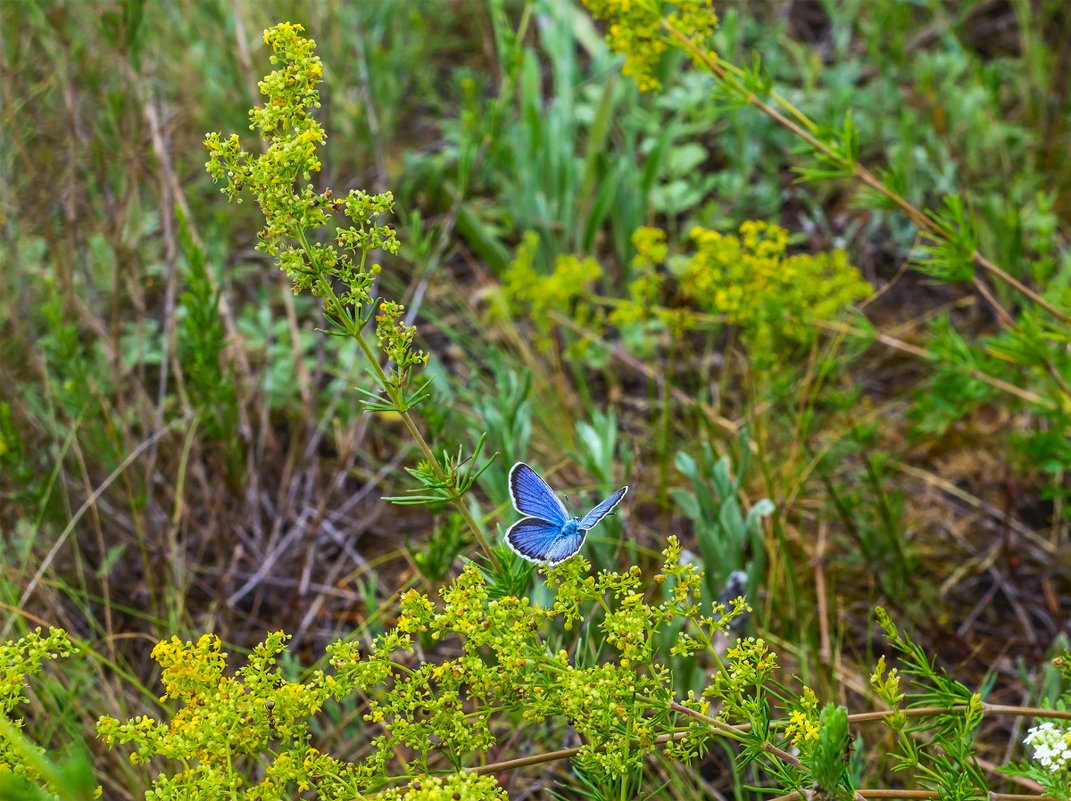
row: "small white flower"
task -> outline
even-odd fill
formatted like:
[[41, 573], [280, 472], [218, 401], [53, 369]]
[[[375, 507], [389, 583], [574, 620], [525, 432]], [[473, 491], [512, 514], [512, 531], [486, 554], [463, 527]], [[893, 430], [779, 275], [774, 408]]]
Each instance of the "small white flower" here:
[[1030, 729], [1024, 739], [1024, 744], [1031, 746], [1033, 750], [1033, 758], [1043, 767], [1053, 772], [1066, 770], [1071, 768], [1071, 729], [1066, 730], [1058, 727], [1052, 722], [1044, 722]]

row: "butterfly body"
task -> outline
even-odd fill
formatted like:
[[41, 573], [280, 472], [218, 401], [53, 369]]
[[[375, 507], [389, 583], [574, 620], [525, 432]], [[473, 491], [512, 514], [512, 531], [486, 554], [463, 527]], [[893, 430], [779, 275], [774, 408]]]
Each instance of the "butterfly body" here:
[[577, 536], [583, 536], [579, 527], [580, 518], [576, 517], [571, 517], [561, 528], [559, 537], [564, 538], [569, 538]]
[[616, 491], [581, 518], [570, 515], [563, 503], [541, 477], [525, 463], [517, 462], [510, 471], [509, 484], [512, 501], [517, 511], [527, 516], [512, 525], [506, 535], [506, 542], [512, 550], [526, 560], [554, 565], [577, 554], [588, 532], [617, 505], [627, 492], [627, 486]]

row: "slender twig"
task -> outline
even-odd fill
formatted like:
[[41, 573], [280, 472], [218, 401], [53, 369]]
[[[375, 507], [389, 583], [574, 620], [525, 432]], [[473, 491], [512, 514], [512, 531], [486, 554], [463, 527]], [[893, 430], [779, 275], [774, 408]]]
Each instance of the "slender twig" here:
[[[385, 388], [402, 421], [427, 462], [436, 472], [445, 485], [449, 487], [451, 501], [469, 528], [496, 571], [501, 570], [500, 565], [480, 527], [458, 492], [453, 479], [445, 474], [438, 460], [420, 431], [412, 414], [405, 407], [399, 390], [392, 393], [390, 380], [379, 361], [378, 355], [363, 334], [359, 321], [352, 321], [330, 284], [325, 283], [323, 300], [326, 308], [336, 321], [346, 321], [346, 333], [354, 339], [362, 351], [379, 385]], [[311, 257], [312, 251], [306, 248]]]
[[[1031, 404], [1054, 412], [1057, 407], [1053, 401], [1028, 390], [987, 374], [977, 369], [971, 369], [964, 372], [971, 377], [1001, 391], [1015, 396]], [[876, 332], [872, 335], [874, 340], [886, 346], [918, 357], [930, 361], [936, 361], [938, 357], [930, 351], [886, 334]], [[870, 335], [843, 322], [820, 320], [812, 320], [811, 323], [820, 328], [839, 333], [851, 334], [861, 337]]]
[[[557, 760], [572, 758], [580, 752], [582, 747], [574, 747], [543, 753], [479, 766], [471, 769], [472, 773], [481, 775], [499, 772]], [[660, 735], [653, 740], [658, 745], [680, 740], [687, 736], [688, 732], [677, 732], [672, 734]], [[601, 746], [599, 750], [604, 750]]]

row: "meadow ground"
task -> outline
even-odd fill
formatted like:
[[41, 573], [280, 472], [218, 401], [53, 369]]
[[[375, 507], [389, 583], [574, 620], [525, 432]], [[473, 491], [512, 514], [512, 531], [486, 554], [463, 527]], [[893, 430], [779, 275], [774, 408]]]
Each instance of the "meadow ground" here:
[[[0, 2], [0, 513], [3, 619], [0, 791], [71, 799], [99, 785], [105, 798], [356, 798], [520, 798], [875, 797], [886, 789], [959, 800], [996, 792], [1071, 798], [1068, 715], [1071, 548], [1067, 518], [1071, 385], [1068, 214], [1071, 185], [1071, 14], [1064, 2], [848, 2], [658, 3], [474, 0], [323, 2], [30, 3]], [[535, 570], [502, 543], [517, 518], [508, 473], [517, 461], [531, 464], [578, 516], [626, 483], [629, 493], [587, 536], [577, 558]]]

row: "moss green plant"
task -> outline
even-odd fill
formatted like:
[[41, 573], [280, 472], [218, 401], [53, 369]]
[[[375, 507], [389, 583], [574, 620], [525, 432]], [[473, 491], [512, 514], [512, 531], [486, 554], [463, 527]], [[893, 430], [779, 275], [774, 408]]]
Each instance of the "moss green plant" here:
[[[11, 776], [24, 781], [27, 786], [41, 788], [42, 797], [53, 797], [60, 788], [45, 756], [45, 749], [28, 741], [20, 732], [25, 722], [17, 713], [18, 705], [26, 700], [27, 684], [29, 679], [42, 671], [46, 661], [70, 656], [78, 651], [64, 630], [53, 628], [44, 636], [39, 628], [17, 640], [0, 642], [0, 717], [3, 721], [4, 730], [0, 732], [0, 777]], [[12, 789], [5, 778], [1, 787]]]
[[[674, 647], [675, 653], [704, 653], [713, 665], [722, 665], [714, 643], [747, 608], [743, 600], [702, 608], [698, 600], [702, 574], [680, 561], [681, 547], [671, 538], [657, 585], [666, 588], [661, 603], [648, 603], [640, 569], [588, 576], [588, 564], [579, 557], [547, 572], [555, 592], [552, 606], [542, 608], [516, 596], [494, 597], [483, 574], [472, 564], [441, 591], [441, 603], [413, 590], [403, 595], [397, 623], [364, 655], [356, 644], [339, 640], [328, 648], [332, 672], [316, 671], [304, 683], [286, 681], [276, 665], [287, 638], [282, 632], [272, 634], [233, 676], [226, 675], [227, 658], [217, 637], [206, 634], [195, 643], [172, 639], [159, 643], [152, 654], [163, 670], [164, 697], [181, 705], [169, 720], [102, 718], [98, 732], [108, 746], [131, 743], [135, 763], [165, 756], [175, 766], [157, 776], [153, 798], [212, 797], [238, 793], [279, 800], [314, 786], [322, 798], [349, 798], [388, 790], [404, 780], [410, 789], [392, 796], [423, 798], [431, 775], [448, 787], [471, 785], [477, 797], [499, 797], [479, 759], [517, 726], [571, 723], [584, 740], [573, 756], [588, 770], [622, 781], [642, 770], [645, 756], [664, 747], [678, 759], [695, 757], [711, 731], [709, 723], [681, 718], [677, 706], [706, 714], [717, 697], [733, 715], [758, 703], [754, 695], [777, 665], [762, 641], [748, 640], [733, 650], [706, 698], [676, 702], [672, 677], [652, 648], [658, 630], [682, 616], [690, 625]], [[311, 742], [313, 720], [326, 704], [357, 693], [368, 696], [369, 755], [361, 762], [348, 762], [319, 751]], [[597, 620], [604, 653], [584, 656], [548, 646], [558, 628], [568, 630], [588, 620]], [[411, 659], [419, 643], [456, 643], [459, 655]]]
[[[518, 596], [495, 596], [485, 576], [472, 564], [440, 591], [438, 600], [412, 589], [401, 598], [398, 620], [366, 650], [342, 639], [328, 646], [331, 670], [315, 670], [301, 683], [283, 678], [278, 663], [288, 637], [280, 632], [272, 634], [232, 676], [218, 638], [207, 634], [194, 643], [172, 639], [159, 643], [152, 654], [161, 666], [165, 698], [180, 705], [169, 719], [102, 717], [98, 732], [108, 746], [131, 745], [135, 763], [165, 758], [148, 798], [158, 799], [244, 797], [270, 801], [313, 790], [322, 799], [349, 799], [376, 794], [388, 798], [505, 798], [494, 774], [568, 756], [585, 776], [622, 789], [642, 785], [647, 760], [657, 754], [689, 764], [718, 741], [734, 743], [744, 764], [755, 761], [772, 785], [786, 792], [820, 791], [826, 797], [848, 799], [860, 791], [846, 761], [855, 725], [875, 716], [850, 716], [844, 707], [821, 702], [813, 688], [780, 686], [778, 657], [763, 638], [745, 637], [723, 649], [732, 621], [750, 609], [742, 597], [727, 604], [700, 602], [703, 574], [681, 560], [681, 545], [670, 537], [659, 573], [645, 578], [640, 568], [590, 575], [588, 562], [578, 557], [544, 571], [552, 601], [545, 607]], [[898, 738], [897, 759], [933, 797], [967, 799], [986, 791], [986, 781], [974, 758], [974, 736], [985, 713], [1037, 714], [1042, 711], [993, 706], [931, 664], [929, 658], [878, 609], [878, 619], [915, 684], [908, 693], [882, 657], [871, 678], [873, 690], [891, 709], [881, 716]], [[362, 758], [350, 761], [317, 748], [315, 721], [331, 703], [356, 695], [365, 698]], [[503, 751], [518, 729], [569, 725], [580, 735], [579, 747], [487, 765], [485, 754]], [[654, 646], [662, 630], [678, 631], [669, 655], [695, 657], [705, 664], [708, 679], [701, 693], [682, 692]], [[562, 632], [585, 628], [589, 645], [571, 651], [554, 645]]]
[[[695, 226], [690, 233], [691, 253], [676, 252], [661, 229], [642, 227], [632, 235], [636, 253], [631, 265], [633, 277], [623, 298], [608, 298], [594, 293], [594, 286], [604, 273], [595, 259], [560, 255], [550, 275], [539, 275], [533, 265], [537, 242], [533, 234], [527, 234], [507, 274], [504, 292], [516, 311], [524, 311], [536, 323], [541, 347], [550, 347], [558, 322], [565, 316], [578, 328], [602, 337], [607, 325], [645, 327], [653, 320], [680, 339], [686, 332], [729, 324], [740, 331], [740, 339], [757, 367], [769, 368], [784, 360], [797, 347], [810, 345], [822, 334], [821, 324], [836, 320], [874, 292], [842, 251], [789, 255], [789, 233], [776, 224], [760, 221], [745, 221], [735, 236]], [[570, 356], [582, 353], [586, 339], [571, 345]]]

